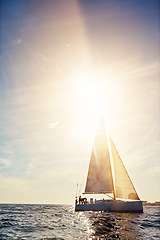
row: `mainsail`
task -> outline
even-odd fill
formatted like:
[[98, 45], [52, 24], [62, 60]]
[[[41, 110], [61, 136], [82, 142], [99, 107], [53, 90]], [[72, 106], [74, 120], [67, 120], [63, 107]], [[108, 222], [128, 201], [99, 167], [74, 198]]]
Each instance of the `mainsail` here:
[[113, 157], [115, 181], [115, 195], [117, 198], [130, 199], [136, 200], [140, 200], [136, 191], [129, 176], [123, 163], [113, 142], [111, 138], [110, 138], [112, 153]]
[[99, 124], [97, 134], [95, 138], [94, 144], [91, 156], [86, 184], [85, 193], [95, 194], [104, 193], [113, 193], [114, 191], [113, 181], [111, 168], [109, 152], [108, 148], [107, 139], [105, 133], [104, 123], [102, 118]]

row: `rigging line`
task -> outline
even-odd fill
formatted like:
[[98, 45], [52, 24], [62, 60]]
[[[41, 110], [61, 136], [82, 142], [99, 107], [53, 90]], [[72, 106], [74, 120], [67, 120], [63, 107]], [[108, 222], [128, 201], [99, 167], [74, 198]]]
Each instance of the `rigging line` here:
[[81, 191], [82, 184], [81, 183], [80, 188], [78, 194], [79, 195], [80, 195], [80, 191]]
[[78, 188], [78, 184], [77, 182], [76, 191], [76, 198], [77, 196]]
[[[113, 195], [113, 197], [105, 193], [106, 196], [113, 199], [114, 201], [115, 199], [115, 197]], [[112, 194], [114, 195], [114, 193]]]
[[112, 139], [111, 138], [110, 133], [108, 136], [108, 140], [107, 138], [108, 142], [108, 147], [110, 158], [111, 170], [111, 172], [112, 176], [111, 174], [112, 178], [111, 176], [112, 180], [113, 192], [113, 199], [116, 199], [115, 188], [115, 169], [114, 165], [113, 156], [111, 144]]

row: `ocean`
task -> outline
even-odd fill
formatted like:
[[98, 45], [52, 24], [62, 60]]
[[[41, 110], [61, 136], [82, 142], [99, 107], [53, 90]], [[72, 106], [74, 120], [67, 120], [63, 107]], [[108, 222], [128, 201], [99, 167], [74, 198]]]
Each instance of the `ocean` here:
[[29, 239], [34, 240], [34, 239], [55, 240], [72, 240], [76, 239], [87, 240], [120, 239], [160, 239], [160, 207], [151, 206], [144, 206], [144, 213], [131, 213], [85, 212], [75, 212], [73, 206], [67, 205], [62, 205], [18, 204], [0, 204], [0, 239], [3, 240], [7, 239], [12, 240], [12, 239], [23, 240]]

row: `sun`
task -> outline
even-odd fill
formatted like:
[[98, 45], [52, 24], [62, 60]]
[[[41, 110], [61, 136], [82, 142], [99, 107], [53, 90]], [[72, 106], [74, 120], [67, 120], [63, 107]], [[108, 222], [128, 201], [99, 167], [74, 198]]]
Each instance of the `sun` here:
[[95, 84], [92, 83], [92, 84], [89, 82], [85, 82], [84, 85], [83, 85], [81, 90], [82, 96], [84, 100], [87, 104], [92, 105], [92, 103], [95, 107], [95, 103], [97, 107], [98, 103], [100, 106], [100, 94], [98, 89], [95, 85]]
[[95, 133], [98, 122], [102, 114], [102, 104], [100, 87], [89, 74], [81, 74], [76, 84], [74, 94], [74, 104], [76, 108], [76, 110], [74, 118], [72, 123], [71, 136], [75, 138], [79, 138], [83, 137], [83, 139], [88, 136], [93, 137]]
[[86, 74], [81, 74], [78, 78], [77, 84], [76, 85], [75, 96], [75, 100], [78, 107], [82, 109], [86, 112], [86, 111], [90, 113], [98, 113], [102, 111], [102, 92], [99, 83], [98, 85], [94, 78], [91, 74], [85, 73]]

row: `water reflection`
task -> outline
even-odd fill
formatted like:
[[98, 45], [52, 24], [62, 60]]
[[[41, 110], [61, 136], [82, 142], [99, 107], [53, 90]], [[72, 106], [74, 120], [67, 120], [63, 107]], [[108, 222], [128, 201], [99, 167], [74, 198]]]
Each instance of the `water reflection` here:
[[91, 240], [94, 239], [100, 240], [109, 239], [140, 239], [141, 233], [139, 232], [138, 221], [140, 214], [117, 213], [113, 213], [101, 212], [102, 213], [96, 212], [86, 212], [88, 213], [84, 213], [85, 217], [87, 220], [89, 228], [89, 238], [87, 238]]

